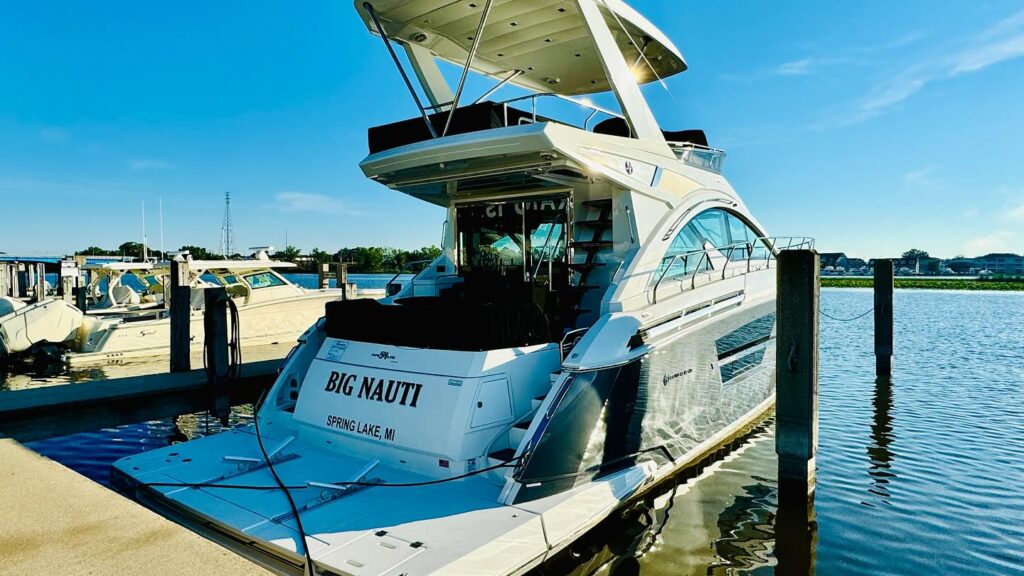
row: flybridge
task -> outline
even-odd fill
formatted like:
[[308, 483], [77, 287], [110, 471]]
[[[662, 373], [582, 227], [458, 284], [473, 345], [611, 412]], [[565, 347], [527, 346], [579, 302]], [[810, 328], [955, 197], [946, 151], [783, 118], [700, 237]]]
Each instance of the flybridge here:
[[[463, 67], [476, 46], [470, 66], [474, 72], [502, 79], [532, 91], [568, 95], [590, 94], [611, 90], [611, 85], [575, 0], [478, 0], [474, 2], [459, 0], [410, 1], [406, 0], [356, 0], [357, 10], [372, 33], [381, 34], [374, 22], [374, 13], [389, 38], [413, 51], [426, 50], [438, 58]], [[669, 77], [687, 70], [685, 60], [673, 43], [650, 22], [630, 7], [617, 0], [602, 0], [598, 4], [622, 54], [634, 66], [637, 80], [645, 83]], [[477, 43], [477, 31], [482, 28], [483, 32]]]
[[[639, 84], [663, 79], [687, 70], [685, 60], [669, 39], [642, 16], [619, 0], [480, 0], [476, 2], [445, 0], [356, 0], [356, 8], [370, 30], [382, 38], [421, 114], [432, 138], [448, 136], [459, 106], [467, 102], [462, 95], [470, 70], [495, 79], [496, 85], [471, 102], [478, 105], [507, 83], [538, 93], [563, 97], [613, 91], [619, 103], [630, 135], [636, 138], [666, 142], [639, 89]], [[454, 93], [436, 65], [438, 58], [464, 68]], [[424, 103], [396, 54], [393, 43], [403, 47], [429, 103]], [[443, 121], [431, 117], [431, 113], [443, 113]]]

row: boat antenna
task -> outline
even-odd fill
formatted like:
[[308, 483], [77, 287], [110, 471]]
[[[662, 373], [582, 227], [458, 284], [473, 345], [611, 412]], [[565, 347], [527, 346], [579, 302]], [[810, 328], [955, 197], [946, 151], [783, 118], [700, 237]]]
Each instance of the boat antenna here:
[[143, 199], [142, 204], [142, 234], [143, 238], [142, 247], [142, 261], [144, 262], [148, 261], [147, 247], [148, 239], [146, 231], [145, 214], [145, 203]]
[[166, 255], [164, 241], [163, 211], [162, 210], [162, 195], [159, 199], [159, 219], [160, 241], [160, 246], [161, 258], [166, 261]]

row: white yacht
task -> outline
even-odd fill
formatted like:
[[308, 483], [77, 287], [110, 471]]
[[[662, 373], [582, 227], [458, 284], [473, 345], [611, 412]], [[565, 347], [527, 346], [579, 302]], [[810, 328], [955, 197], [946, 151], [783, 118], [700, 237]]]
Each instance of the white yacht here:
[[[237, 305], [242, 346], [282, 343], [291, 343], [324, 314], [325, 304], [343, 298], [343, 289], [325, 289], [311, 290], [296, 285], [283, 276], [280, 271], [295, 268], [294, 263], [271, 261], [265, 249], [258, 249], [251, 259], [231, 260], [189, 260], [192, 316], [190, 330], [193, 346], [199, 349], [204, 341], [204, 288], [223, 286]], [[147, 306], [143, 304], [128, 307], [109, 314], [86, 314], [64, 359], [70, 366], [169, 354], [170, 330], [169, 310], [165, 307]], [[144, 275], [141, 280], [147, 287], [141, 299], [164, 302], [163, 292], [169, 281]], [[133, 297], [118, 283], [109, 283], [102, 301], [121, 308], [124, 299]]]
[[[45, 345], [64, 346], [63, 360], [70, 366], [116, 362], [169, 355], [170, 320], [164, 292], [169, 285], [169, 266], [147, 263], [119, 262], [90, 267], [89, 297], [92, 303], [85, 313], [62, 299], [49, 299], [26, 306], [15, 302], [0, 307], [0, 356], [26, 353]], [[190, 334], [194, 350], [200, 350], [204, 341], [204, 288], [224, 286], [238, 308], [241, 343], [243, 347], [282, 344], [290, 345], [324, 314], [326, 304], [346, 297], [355, 298], [358, 291], [351, 285], [343, 289], [307, 289], [290, 282], [281, 272], [295, 267], [293, 263], [271, 261], [265, 249], [258, 249], [250, 259], [197, 261], [190, 260], [191, 315]], [[129, 276], [134, 277], [133, 286], [124, 280]]]
[[[136, 497], [281, 573], [339, 575], [522, 574], [557, 554], [598, 522], [751, 427], [774, 403], [775, 257], [779, 249], [810, 245], [806, 239], [771, 239], [721, 173], [724, 152], [709, 147], [702, 131], [663, 132], [640, 91], [641, 84], [683, 73], [687, 64], [669, 39], [621, 0], [360, 0], [355, 7], [371, 32], [381, 37], [401, 70], [394, 46], [405, 52], [414, 70], [401, 74], [420, 107], [421, 117], [369, 130], [370, 155], [360, 164], [368, 178], [446, 210], [444, 254], [397, 293], [381, 301], [355, 300], [328, 304], [326, 316], [305, 332], [258, 411], [255, 425], [120, 460], [114, 466], [114, 481]], [[531, 96], [500, 104], [487, 100], [492, 90], [465, 106], [464, 81], [470, 71], [534, 92]], [[583, 108], [579, 124], [543, 116], [538, 107], [551, 100]], [[596, 108], [576, 96], [612, 91], [622, 113]], [[454, 91], [437, 68], [438, 59], [465, 67]], [[415, 95], [414, 77], [428, 101]]]

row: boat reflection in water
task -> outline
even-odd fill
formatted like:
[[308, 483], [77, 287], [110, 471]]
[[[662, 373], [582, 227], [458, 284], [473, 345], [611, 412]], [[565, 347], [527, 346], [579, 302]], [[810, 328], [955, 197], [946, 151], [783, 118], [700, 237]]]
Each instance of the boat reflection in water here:
[[[772, 574], [777, 570], [775, 557], [778, 492], [775, 478], [761, 475], [775, 469], [773, 422], [768, 421], [691, 470], [673, 478], [659, 489], [618, 514], [609, 518], [561, 554], [534, 572], [534, 576], [562, 574], [625, 576], [636, 574], [717, 574], [721, 573]], [[802, 565], [812, 565], [813, 547], [805, 547]]]

